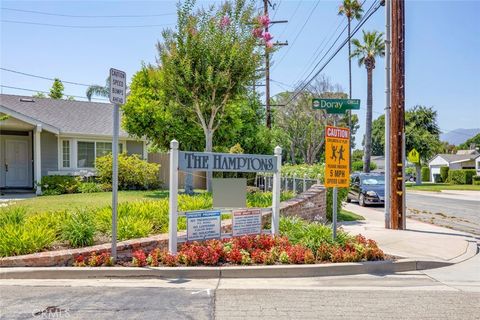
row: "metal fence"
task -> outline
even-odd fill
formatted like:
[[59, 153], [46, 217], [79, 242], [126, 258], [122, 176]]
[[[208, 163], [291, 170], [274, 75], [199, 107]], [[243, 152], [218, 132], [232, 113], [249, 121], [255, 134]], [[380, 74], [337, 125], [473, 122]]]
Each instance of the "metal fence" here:
[[[302, 177], [298, 177], [294, 175], [295, 176], [281, 176], [281, 191], [290, 191], [298, 194], [304, 192], [314, 185], [320, 183], [320, 179], [315, 179], [307, 178], [306, 176]], [[261, 173], [257, 173], [255, 179], [255, 187], [256, 187], [263, 191], [272, 191], [273, 181], [273, 175], [269, 174]]]

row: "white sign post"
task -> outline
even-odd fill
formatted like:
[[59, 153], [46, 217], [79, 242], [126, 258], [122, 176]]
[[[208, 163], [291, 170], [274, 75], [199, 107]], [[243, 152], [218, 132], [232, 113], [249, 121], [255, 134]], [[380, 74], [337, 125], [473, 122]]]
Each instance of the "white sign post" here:
[[111, 256], [115, 262], [117, 258], [117, 217], [118, 195], [118, 168], [119, 124], [119, 107], [125, 103], [126, 93], [126, 73], [122, 71], [111, 68], [110, 71], [110, 102], [114, 104], [113, 113], [113, 128], [112, 151], [112, 239]]

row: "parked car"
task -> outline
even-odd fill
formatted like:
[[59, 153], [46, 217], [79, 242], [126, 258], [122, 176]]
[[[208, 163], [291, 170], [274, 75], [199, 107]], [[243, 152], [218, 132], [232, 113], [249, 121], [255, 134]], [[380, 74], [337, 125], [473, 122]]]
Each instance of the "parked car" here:
[[351, 180], [350, 187], [347, 198], [347, 202], [356, 201], [362, 206], [374, 204], [384, 204], [385, 188], [385, 177], [383, 173], [355, 173], [351, 175]]

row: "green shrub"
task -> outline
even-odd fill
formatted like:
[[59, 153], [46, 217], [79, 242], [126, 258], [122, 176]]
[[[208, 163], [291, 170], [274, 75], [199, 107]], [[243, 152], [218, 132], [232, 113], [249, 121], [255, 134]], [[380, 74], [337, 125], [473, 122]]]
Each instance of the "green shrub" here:
[[8, 224], [16, 225], [20, 225], [24, 223], [25, 218], [26, 214], [26, 209], [23, 207], [7, 207], [0, 210], [0, 227], [1, 227]]
[[[352, 162], [352, 170], [353, 172], [358, 171], [363, 171], [364, 162], [362, 161], [356, 161]], [[370, 165], [370, 169], [371, 171], [376, 169], [377, 167], [377, 165], [373, 162], [371, 162]]]
[[[119, 156], [118, 162], [119, 166], [118, 175], [118, 185], [120, 190], [139, 190], [154, 189], [160, 187], [160, 182], [158, 176], [160, 165], [141, 160], [138, 155], [128, 155], [124, 153]], [[95, 163], [97, 171], [98, 179], [101, 183], [107, 184], [111, 184], [112, 172], [112, 155], [111, 154], [97, 158]]]
[[[270, 207], [272, 204], [272, 192], [253, 192], [251, 193], [247, 193], [247, 207], [258, 208]], [[295, 197], [295, 193], [290, 191], [283, 191], [285, 192], [281, 192], [280, 199], [280, 201], [285, 201], [291, 199]]]
[[445, 166], [444, 167], [440, 167], [440, 174], [441, 182], [447, 182], [448, 179], [449, 167]]
[[450, 170], [448, 173], [447, 183], [458, 184], [472, 184], [472, 177], [476, 175], [476, 170], [474, 169], [456, 169], [454, 170]]
[[17, 224], [8, 223], [0, 227], [0, 256], [4, 257], [5, 256], [20, 255], [32, 253], [48, 248], [55, 240], [55, 234], [53, 230], [41, 225], [35, 225], [31, 223]]
[[[332, 222], [333, 212], [333, 188], [327, 188], [327, 219]], [[338, 188], [337, 199], [337, 214], [339, 213], [342, 207], [342, 202], [346, 201], [348, 193], [348, 188]]]
[[429, 167], [422, 167], [421, 170], [421, 180], [424, 181], [430, 181], [430, 171]]
[[40, 185], [43, 195], [57, 195], [71, 193], [77, 193], [81, 182], [79, 177], [72, 176], [52, 175], [50, 176], [43, 176], [41, 180]]
[[107, 190], [104, 190], [100, 184], [92, 182], [84, 182], [80, 184], [78, 189], [80, 193], [94, 193], [106, 191]]
[[321, 245], [325, 243], [331, 244], [335, 243], [343, 245], [347, 241], [353, 238], [342, 230], [338, 230], [336, 241], [333, 241], [331, 226], [324, 225], [319, 223], [315, 223], [308, 222], [297, 217], [281, 217], [279, 227], [281, 236], [287, 236], [292, 244], [296, 244], [299, 243], [305, 246], [314, 252], [316, 252]]
[[118, 240], [125, 240], [135, 238], [139, 238], [148, 236], [152, 230], [153, 226], [152, 222], [146, 219], [141, 217], [137, 217], [133, 215], [129, 215], [125, 216], [119, 216], [118, 223]]
[[92, 215], [85, 210], [79, 210], [69, 215], [62, 226], [61, 231], [61, 235], [62, 239], [68, 241], [69, 245], [73, 247], [80, 247], [93, 245], [94, 241], [95, 228], [95, 224]]
[[472, 184], [475, 185], [480, 185], [480, 176], [473, 176], [472, 179]]

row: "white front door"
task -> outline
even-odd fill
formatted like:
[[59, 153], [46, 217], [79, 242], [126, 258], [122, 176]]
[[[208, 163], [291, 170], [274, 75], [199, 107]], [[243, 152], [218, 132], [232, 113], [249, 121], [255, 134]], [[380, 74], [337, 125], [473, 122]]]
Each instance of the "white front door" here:
[[29, 144], [27, 139], [23, 140], [11, 139], [13, 140], [6, 139], [5, 142], [5, 168], [4, 166], [6, 181], [6, 187], [30, 187], [31, 183], [29, 166], [31, 165], [29, 148]]

